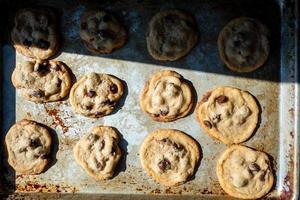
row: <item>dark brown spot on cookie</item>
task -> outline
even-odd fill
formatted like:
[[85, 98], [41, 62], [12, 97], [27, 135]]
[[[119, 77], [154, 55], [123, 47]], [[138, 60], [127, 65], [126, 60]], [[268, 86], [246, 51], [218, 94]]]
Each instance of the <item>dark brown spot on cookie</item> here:
[[104, 21], [102, 22], [107, 22], [111, 21], [111, 16], [107, 14], [105, 14], [102, 19]]
[[266, 171], [262, 171], [262, 173], [259, 177], [260, 181], [265, 181], [265, 179]]
[[52, 69], [56, 71], [62, 70], [60, 69], [62, 68], [58, 65], [56, 64], [52, 66]]
[[241, 42], [238, 40], [236, 41], [234, 41], [234, 46], [236, 47], [240, 47], [241, 46]]
[[25, 147], [19, 149], [19, 153], [27, 152], [27, 148]]
[[228, 101], [228, 97], [224, 96], [226, 95], [222, 95], [216, 98], [216, 102], [220, 104], [224, 103]]
[[29, 146], [35, 149], [36, 148], [40, 146], [42, 146], [41, 142], [39, 138], [34, 138], [36, 139], [31, 139], [30, 142]]
[[169, 160], [165, 158], [163, 159], [160, 161], [159, 160], [158, 166], [161, 171], [164, 172], [170, 169], [171, 169], [171, 164]]
[[211, 129], [212, 127], [212, 123], [211, 125], [210, 121], [206, 120], [204, 120], [204, 124], [207, 128]]
[[109, 100], [106, 100], [102, 102], [100, 103], [105, 106], [106, 105], [114, 105], [115, 103], [115, 102], [108, 99]]
[[96, 160], [96, 165], [97, 169], [102, 170], [104, 169], [104, 165], [102, 161], [100, 161]]
[[114, 156], [116, 155], [116, 149], [113, 145], [111, 152], [111, 155]]
[[33, 91], [32, 96], [36, 97], [37, 98], [45, 97], [44, 96], [44, 92], [40, 90], [35, 90], [37, 91]]
[[23, 46], [24, 44], [27, 48], [28, 47], [32, 46], [32, 41], [28, 39], [25, 39], [23, 42]]
[[103, 115], [103, 113], [99, 111], [98, 110], [95, 114], [96, 117], [99, 117]]
[[93, 105], [85, 105], [84, 108], [88, 110], [91, 110], [93, 107]]
[[105, 141], [103, 139], [100, 143], [99, 148], [100, 152], [103, 148], [104, 150], [105, 145]]
[[44, 49], [45, 50], [49, 48], [50, 46], [50, 42], [47, 41], [43, 39], [39, 39], [37, 43], [37, 45], [40, 49]]
[[118, 88], [117, 85], [113, 84], [111, 85], [110, 86], [110, 91], [114, 94], [118, 92]]
[[90, 134], [88, 137], [89, 140], [94, 141], [98, 140], [100, 137], [98, 135], [94, 134]]
[[258, 164], [254, 162], [253, 162], [251, 163], [250, 163], [248, 167], [250, 171], [256, 172], [260, 171], [260, 168]]
[[167, 24], [170, 24], [175, 23], [175, 20], [173, 16], [169, 14], [165, 16], [164, 19]]
[[96, 95], [96, 92], [91, 90], [92, 91], [87, 92], [87, 96], [92, 98], [93, 97]]
[[45, 73], [48, 72], [49, 68], [48, 70], [48, 63], [46, 62], [41, 62], [43, 63], [38, 63], [40, 64], [36, 65], [35, 64], [34, 71], [41, 73]]

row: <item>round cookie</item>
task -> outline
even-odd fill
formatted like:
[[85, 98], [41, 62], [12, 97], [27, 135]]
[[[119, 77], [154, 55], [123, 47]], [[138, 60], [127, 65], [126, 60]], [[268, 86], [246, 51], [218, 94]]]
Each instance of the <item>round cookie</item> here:
[[111, 178], [113, 176], [115, 167], [120, 159], [122, 152], [118, 145], [119, 139], [118, 134], [115, 129], [111, 127], [102, 126], [94, 127], [90, 133], [86, 135], [78, 141], [74, 148], [74, 156], [77, 163], [91, 176], [98, 180], [103, 180]]
[[124, 91], [124, 87], [122, 82], [117, 78], [111, 75], [105, 74], [90, 73], [90, 74], [85, 75], [78, 81], [74, 84], [71, 90], [70, 95], [70, 102], [72, 107], [74, 111], [85, 116], [95, 118], [99, 118], [112, 113], [121, 97], [122, 97]]
[[17, 51], [27, 57], [38, 59], [47, 59], [53, 56], [58, 52], [59, 48], [59, 37], [57, 23], [57, 19], [53, 10], [49, 8], [29, 8], [20, 10], [15, 16], [14, 25], [13, 29], [11, 33], [11, 38], [14, 46]]
[[229, 69], [238, 72], [251, 72], [262, 66], [266, 61], [268, 57], [269, 53], [269, 45], [268, 36], [269, 34], [267, 28], [261, 23], [255, 19], [244, 17], [234, 19], [227, 24], [222, 30], [219, 35], [218, 40], [218, 44], [219, 52], [221, 59]]
[[181, 184], [185, 182], [193, 175], [200, 160], [200, 151], [197, 142], [193, 139], [184, 133], [180, 131], [171, 129], [159, 129], [148, 135], [141, 146], [140, 150], [140, 154], [141, 164], [148, 174], [154, 178], [156, 182], [160, 183], [166, 186], [170, 186], [177, 185]]
[[5, 138], [5, 141], [8, 154], [8, 163], [13, 167], [15, 171], [21, 174], [38, 174], [43, 172], [49, 161], [48, 159], [51, 149], [51, 136], [47, 129], [41, 125], [36, 122], [24, 119], [18, 122], [11, 127], [8, 132]]
[[195, 45], [197, 43], [198, 37], [197, 25], [195, 21], [191, 16], [184, 12], [177, 10], [169, 10], [157, 13], [151, 20], [149, 24], [148, 32], [146, 38], [148, 51], [153, 58], [157, 60], [166, 61], [174, 61], [188, 54]]
[[235, 144], [243, 142], [249, 138], [253, 133], [258, 123], [259, 115], [259, 108], [253, 96], [249, 93], [236, 88], [228, 87], [220, 87], [206, 93], [198, 104], [196, 111], [197, 118], [205, 132], [226, 144]]
[[274, 182], [274, 178], [269, 158], [264, 152], [257, 151], [247, 147], [238, 145], [233, 145], [226, 150], [221, 156], [218, 161], [217, 166], [217, 175], [221, 186], [225, 191], [225, 192], [234, 197], [244, 199], [256, 199], [260, 198], [264, 196], [270, 191], [272, 187]]
[[176, 71], [165, 70], [155, 73], [145, 85], [140, 97], [140, 104], [143, 111], [148, 114], [156, 121], [167, 122], [176, 120], [185, 116], [189, 113], [193, 105], [193, 95], [190, 84], [179, 74]]
[[81, 18], [80, 27], [80, 36], [88, 50], [94, 53], [103, 54], [107, 54], [112, 52], [116, 49], [121, 48], [125, 43], [127, 39], [127, 32], [122, 24], [118, 20], [114, 15], [102, 9], [92, 9], [84, 12]]
[[68, 67], [63, 63], [59, 61], [45, 61], [38, 60], [34, 61], [25, 61], [27, 62], [17, 64], [17, 65], [12, 75], [12, 82], [15, 88], [19, 90], [21, 94], [25, 99], [38, 103], [57, 101], [60, 100], [68, 95], [71, 88], [72, 82], [70, 72]]

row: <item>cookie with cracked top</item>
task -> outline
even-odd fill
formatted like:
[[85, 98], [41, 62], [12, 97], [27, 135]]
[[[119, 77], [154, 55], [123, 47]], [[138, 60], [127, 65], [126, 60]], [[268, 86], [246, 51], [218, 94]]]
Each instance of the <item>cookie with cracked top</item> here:
[[27, 57], [37, 59], [47, 59], [55, 55], [59, 51], [60, 42], [57, 23], [57, 19], [54, 10], [48, 7], [41, 7], [37, 8], [28, 8], [19, 10], [17, 13], [14, 20], [14, 25], [13, 29], [11, 33], [11, 38], [14, 46], [17, 51]]
[[196, 109], [196, 115], [199, 122], [204, 131], [210, 135], [226, 144], [237, 144], [245, 141], [250, 138], [257, 126], [259, 117], [259, 108], [257, 103], [254, 98], [249, 92], [240, 90], [241, 89], [230, 87], [220, 87], [208, 92], [203, 96]]
[[125, 43], [127, 40], [127, 32], [125, 28], [119, 20], [111, 13], [103, 9], [89, 9], [82, 14], [80, 24], [80, 36], [88, 50], [94, 53], [101, 54], [107, 54], [111, 53], [115, 50], [120, 48], [125, 45]]
[[157, 60], [166, 61], [174, 61], [179, 59], [188, 54], [191, 50], [196, 44], [198, 39], [197, 25], [194, 19], [188, 14], [182, 11], [176, 10], [167, 10], [158, 13], [154, 16], [152, 18], [149, 24], [148, 32], [146, 38], [148, 51], [153, 58]]
[[180, 118], [185, 117], [189, 113], [192, 108], [194, 102], [193, 97], [191, 86], [181, 75], [174, 71], [166, 70], [155, 73], [145, 85], [140, 97], [140, 104], [143, 111], [152, 117], [156, 121], [166, 122], [173, 121]]
[[166, 186], [180, 185], [188, 180], [195, 172], [198, 164], [200, 160], [200, 151], [199, 147], [197, 143], [194, 139], [182, 132], [177, 130], [171, 129], [158, 129], [147, 136], [141, 146], [140, 151], [140, 159], [143, 167], [149, 175], [155, 179], [155, 181]]
[[274, 176], [272, 171], [272, 167], [269, 159], [267, 155], [263, 152], [252, 149], [245, 146], [237, 145], [233, 145], [228, 148], [220, 157], [218, 161], [216, 170], [219, 182], [224, 191], [230, 195], [237, 198], [246, 199], [257, 199], [262, 197], [266, 195], [271, 189], [274, 183]]
[[80, 78], [73, 86], [70, 93], [70, 102], [72, 107], [75, 112], [83, 115], [89, 117], [95, 118], [99, 118], [112, 113], [121, 97], [123, 96], [124, 90], [124, 86], [121, 80], [111, 75], [98, 73], [89, 73]]
[[62, 99], [68, 95], [72, 85], [71, 74], [70, 70], [63, 62], [50, 60], [51, 61], [45, 60], [36, 60], [34, 61], [27, 61], [22, 63], [18, 63], [12, 75], [12, 82], [14, 86], [21, 94], [25, 99], [38, 103], [41, 103], [57, 101]]
[[240, 72], [251, 72], [257, 69], [263, 65], [266, 61], [269, 55], [269, 39], [268, 41], [269, 32], [265, 25], [255, 19], [246, 17], [243, 17], [234, 19], [227, 24], [222, 30], [219, 35], [218, 40], [218, 44], [219, 52], [221, 59], [229, 69], [233, 71]]
[[17, 173], [22, 174], [39, 174], [43, 172], [47, 165], [49, 161], [49, 156], [51, 149], [51, 145], [52, 141], [51, 136], [49, 132], [45, 127], [34, 121], [24, 119], [14, 124], [9, 130], [5, 138], [5, 141], [8, 154], [8, 162], [14, 169]]
[[74, 156], [77, 163], [91, 176], [98, 180], [103, 180], [111, 178], [114, 174], [114, 170], [120, 159], [122, 154], [121, 150], [118, 145], [119, 138], [118, 134], [114, 128], [105, 126], [97, 126], [92, 129], [90, 133], [86, 135], [78, 141], [74, 148]]

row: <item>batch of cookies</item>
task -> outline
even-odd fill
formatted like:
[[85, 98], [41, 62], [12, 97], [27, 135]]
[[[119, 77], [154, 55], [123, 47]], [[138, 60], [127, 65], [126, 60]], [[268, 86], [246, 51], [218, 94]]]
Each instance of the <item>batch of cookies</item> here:
[[[112, 113], [115, 109], [124, 92], [124, 83], [114, 75], [94, 73], [84, 74], [74, 85], [71, 77], [72, 72], [63, 62], [50, 60], [59, 50], [59, 36], [56, 16], [51, 8], [21, 9], [16, 15], [11, 36], [15, 48], [18, 52], [32, 60], [22, 63], [18, 63], [12, 75], [12, 83], [24, 99], [37, 103], [44, 103], [64, 100], [69, 95], [70, 104], [75, 113], [93, 118], [101, 118]], [[240, 89], [222, 86], [211, 90], [204, 94], [197, 106], [195, 111], [198, 122], [204, 131], [211, 136], [230, 146], [220, 157], [217, 164], [217, 174], [221, 187], [230, 195], [240, 198], [259, 198], [267, 194], [273, 186], [274, 179], [271, 163], [268, 156], [264, 153], [245, 146], [239, 145], [250, 138], [257, 127], [260, 112], [258, 104], [254, 97], [249, 93]], [[159, 183], [168, 186], [183, 184], [193, 176], [198, 167], [201, 157], [198, 142], [190, 136], [178, 130], [168, 129], [159, 129], [148, 135], [141, 145], [140, 152], [141, 163], [146, 172]], [[227, 67], [234, 71], [243, 72], [251, 72], [264, 64], [269, 55], [268, 32], [265, 26], [255, 19], [243, 17], [231, 21], [225, 26], [219, 35], [218, 42], [220, 57]], [[156, 73], [146, 82], [140, 97], [141, 110], [156, 121], [163, 122], [175, 121], [188, 115], [195, 104], [192, 84], [175, 71], [164, 70]], [[184, 12], [176, 10], [161, 11], [151, 19], [146, 37], [148, 52], [155, 59], [165, 61], [174, 61], [186, 56], [196, 43], [198, 38], [197, 25], [193, 17]], [[38, 174], [44, 171], [48, 163], [51, 149], [51, 136], [46, 126], [34, 121], [23, 119], [11, 127], [5, 138], [7, 148], [9, 164], [20, 174]], [[122, 151], [119, 146], [119, 133], [115, 128], [106, 126], [98, 126], [91, 129], [74, 147], [74, 157], [77, 163], [91, 176], [99, 180], [104, 180], [113, 177], [115, 167], [120, 159]], [[84, 44], [89, 51], [100, 54], [107, 54], [125, 45], [127, 37], [126, 29], [113, 14], [102, 9], [89, 9], [82, 14], [80, 24], [80, 36]]]

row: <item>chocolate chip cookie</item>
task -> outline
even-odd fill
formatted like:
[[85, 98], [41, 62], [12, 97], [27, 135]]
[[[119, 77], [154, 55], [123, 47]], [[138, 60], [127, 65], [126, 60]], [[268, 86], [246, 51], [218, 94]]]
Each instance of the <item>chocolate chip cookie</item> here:
[[270, 191], [272, 187], [274, 182], [274, 178], [272, 170], [270, 161], [267, 155], [263, 152], [258, 151], [244, 146], [234, 145], [226, 150], [221, 156], [218, 161], [217, 166], [217, 175], [221, 186], [225, 191], [225, 192], [234, 197], [244, 199], [256, 199], [260, 198], [264, 196]]
[[189, 51], [194, 47], [197, 42], [198, 38], [198, 34], [197, 27], [195, 20], [191, 16], [184, 12], [177, 10], [169, 10], [157, 13], [151, 20], [149, 24], [148, 32], [146, 38], [148, 51], [153, 58], [157, 60], [168, 61], [174, 61], [188, 54]]
[[269, 34], [267, 28], [261, 23], [255, 19], [244, 17], [234, 19], [227, 24], [220, 33], [218, 39], [219, 54], [222, 60], [228, 68], [234, 71], [239, 72], [250, 72], [255, 70], [263, 65], [266, 61], [268, 57], [269, 53], [269, 45], [268, 36]]
[[45, 61], [38, 60], [34, 61], [25, 61], [27, 62], [17, 64], [17, 65], [12, 75], [12, 82], [15, 87], [21, 94], [25, 99], [38, 103], [57, 101], [60, 100], [68, 95], [72, 84], [71, 76], [69, 68], [63, 63], [59, 61]]
[[197, 142], [193, 139], [184, 133], [180, 131], [171, 129], [159, 129], [148, 135], [144, 141], [140, 149], [140, 156], [141, 162], [143, 167], [149, 175], [153, 177], [157, 182], [167, 186], [177, 185], [181, 184], [185, 182], [193, 175], [196, 170], [197, 165], [200, 160], [200, 151]]
[[193, 94], [191, 89], [191, 85], [179, 74], [176, 71], [165, 70], [155, 73], [145, 85], [140, 98], [140, 104], [143, 111], [151, 116], [155, 121], [159, 121], [164, 122], [173, 121], [179, 118], [186, 116], [190, 111], [193, 105]]
[[197, 118], [205, 132], [223, 142], [226, 144], [235, 144], [243, 142], [249, 138], [253, 133], [258, 123], [259, 113], [259, 108], [253, 96], [249, 93], [236, 88], [228, 87], [220, 87], [206, 93], [198, 104], [196, 111]]
[[74, 85], [71, 90], [70, 95], [70, 101], [71, 105], [75, 112], [90, 117], [95, 118], [99, 118], [112, 113], [121, 97], [122, 97], [124, 91], [124, 87], [122, 82], [117, 78], [111, 75], [105, 74], [91, 73], [86, 75], [85, 75], [76, 83]]
[[15, 16], [14, 25], [13, 29], [11, 33], [11, 38], [13, 42], [15, 49], [20, 53], [28, 57], [38, 59], [45, 59], [49, 58], [53, 56], [58, 52], [59, 48], [59, 35], [57, 25], [57, 19], [54, 11], [50, 8], [42, 7], [37, 8], [29, 8], [20, 10]]
[[81, 18], [80, 27], [80, 36], [84, 42], [84, 43], [88, 50], [94, 53], [105, 54], [111, 53], [116, 49], [121, 48], [125, 43], [127, 39], [127, 32], [124, 27], [116, 17], [111, 13], [102, 9], [91, 9], [84, 12]]
[[91, 132], [86, 135], [78, 141], [74, 148], [74, 154], [76, 162], [91, 176], [98, 180], [104, 180], [112, 177], [114, 173], [114, 170], [122, 154], [121, 150], [118, 145], [119, 139], [118, 134], [115, 129], [111, 127], [102, 126], [98, 126], [93, 128]]
[[24, 119], [18, 122], [12, 126], [5, 137], [5, 141], [8, 154], [8, 163], [13, 167], [15, 171], [21, 174], [38, 174], [43, 172], [49, 161], [49, 156], [51, 149], [51, 136], [47, 129], [41, 125], [36, 122]]

